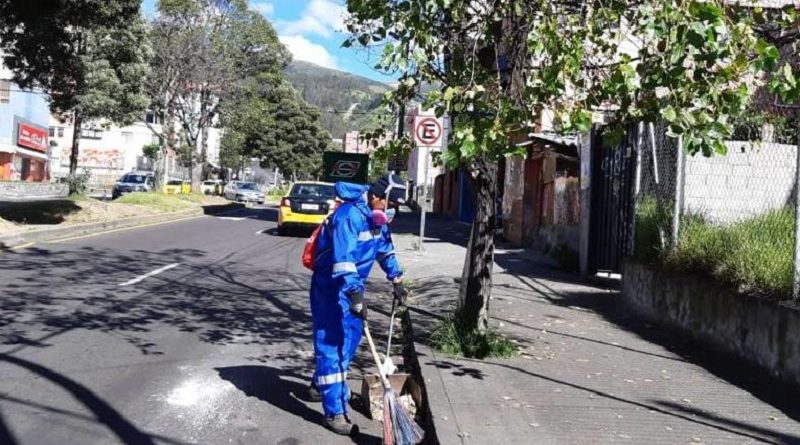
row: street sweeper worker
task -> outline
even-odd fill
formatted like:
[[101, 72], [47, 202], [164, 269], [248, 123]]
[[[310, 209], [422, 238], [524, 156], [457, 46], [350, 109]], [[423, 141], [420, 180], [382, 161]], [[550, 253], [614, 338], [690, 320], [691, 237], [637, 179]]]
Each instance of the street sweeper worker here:
[[365, 283], [376, 260], [393, 286], [394, 297], [403, 305], [408, 294], [402, 283], [402, 270], [396, 257], [389, 226], [395, 214], [397, 205], [404, 202], [406, 195], [404, 183], [398, 176], [389, 174], [368, 185], [363, 185], [341, 182], [335, 184], [335, 193], [342, 203], [320, 230], [315, 250], [310, 292], [316, 369], [309, 391], [310, 399], [322, 401], [325, 417], [325, 426], [338, 434], [349, 435], [358, 431], [347, 415], [347, 405], [351, 394], [346, 379], [348, 369], [362, 338], [363, 324], [368, 314], [365, 296]]

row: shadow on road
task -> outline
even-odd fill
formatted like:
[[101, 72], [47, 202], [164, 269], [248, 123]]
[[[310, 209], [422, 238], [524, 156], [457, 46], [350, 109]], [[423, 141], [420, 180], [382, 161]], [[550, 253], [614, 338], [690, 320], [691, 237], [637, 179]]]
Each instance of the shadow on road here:
[[[322, 413], [308, 407], [302, 400], [303, 394], [306, 390], [305, 384], [298, 383], [295, 379], [304, 379], [305, 377], [284, 370], [267, 366], [245, 365], [231, 367], [215, 368], [221, 378], [231, 383], [249, 397], [254, 397], [318, 427], [323, 428], [322, 423], [324, 419]], [[361, 445], [381, 445], [381, 438], [363, 433], [353, 437], [354, 443]], [[301, 426], [294, 424], [293, 428], [301, 429]], [[286, 440], [298, 440], [295, 438], [287, 438]]]
[[[77, 400], [81, 402], [93, 415], [95, 421], [103, 424], [111, 430], [121, 443], [128, 445], [154, 445], [158, 442], [164, 442], [174, 444], [182, 443], [165, 437], [151, 435], [140, 430], [112, 406], [85, 386], [60, 373], [30, 361], [5, 354], [0, 354], [0, 362], [5, 362], [23, 368], [39, 377], [57, 385], [69, 393]], [[0, 443], [7, 444], [12, 444], [16, 443], [6, 427], [2, 426], [0, 430], [0, 439], [5, 439]]]

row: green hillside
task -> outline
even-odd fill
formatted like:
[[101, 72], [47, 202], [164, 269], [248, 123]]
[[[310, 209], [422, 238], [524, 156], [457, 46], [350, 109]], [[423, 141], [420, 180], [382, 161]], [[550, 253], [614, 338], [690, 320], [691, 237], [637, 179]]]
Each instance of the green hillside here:
[[305, 101], [319, 108], [321, 113], [320, 126], [331, 134], [332, 138], [342, 138], [346, 131], [354, 130], [371, 129], [378, 125], [381, 119], [390, 121], [394, 121], [381, 106], [382, 94], [391, 88], [388, 85], [359, 76], [315, 65], [307, 62], [293, 61], [285, 71], [288, 78], [300, 92]]

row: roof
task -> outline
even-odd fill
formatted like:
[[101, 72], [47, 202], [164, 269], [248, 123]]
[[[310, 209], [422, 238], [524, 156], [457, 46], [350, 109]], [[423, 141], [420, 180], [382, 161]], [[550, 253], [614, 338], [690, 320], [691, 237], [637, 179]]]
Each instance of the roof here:
[[[580, 143], [580, 134], [572, 134], [566, 135], [553, 132], [542, 132], [540, 133], [530, 133], [528, 136], [532, 139], [548, 143], [570, 147], [579, 147]], [[529, 145], [529, 143], [522, 143], [524, 144], [519, 144], [520, 146]]]

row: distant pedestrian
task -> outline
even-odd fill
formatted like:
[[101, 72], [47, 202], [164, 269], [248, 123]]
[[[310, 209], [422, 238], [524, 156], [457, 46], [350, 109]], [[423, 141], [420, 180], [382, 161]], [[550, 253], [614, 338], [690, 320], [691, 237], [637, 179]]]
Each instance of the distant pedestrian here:
[[365, 283], [376, 260], [394, 287], [394, 297], [403, 303], [408, 294], [401, 281], [402, 270], [396, 258], [388, 224], [394, 217], [397, 205], [405, 201], [407, 191], [401, 179], [394, 175], [387, 175], [368, 186], [340, 182], [335, 185], [336, 196], [343, 201], [321, 231], [316, 249], [310, 295], [313, 325], [316, 369], [309, 391], [310, 398], [322, 401], [325, 415], [325, 425], [337, 434], [350, 435], [359, 431], [347, 415], [350, 392], [347, 382], [347, 372], [361, 340], [364, 321], [367, 317], [367, 306], [364, 297]]

